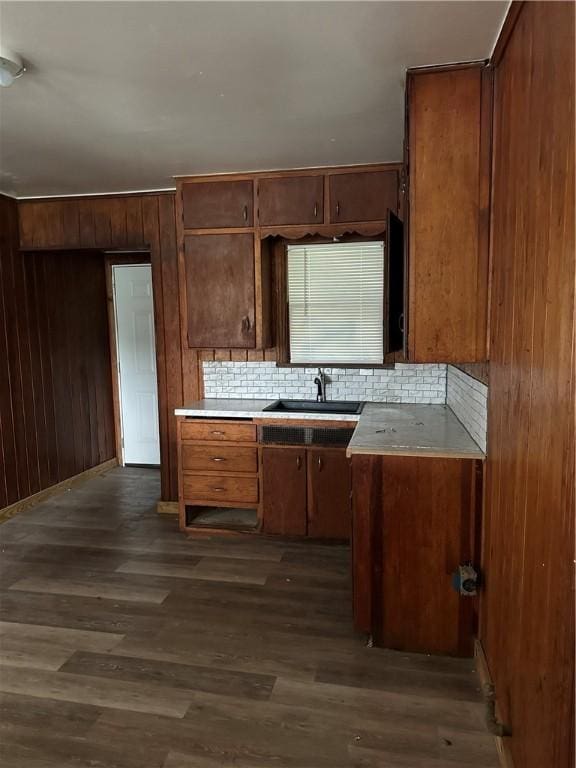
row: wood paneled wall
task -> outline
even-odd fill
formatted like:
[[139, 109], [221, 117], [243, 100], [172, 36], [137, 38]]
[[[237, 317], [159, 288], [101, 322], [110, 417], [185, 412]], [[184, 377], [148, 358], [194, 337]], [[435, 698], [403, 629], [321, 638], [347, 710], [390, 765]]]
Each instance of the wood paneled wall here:
[[48, 254], [24, 254], [18, 250], [18, 222], [16, 201], [0, 196], [0, 509], [115, 457], [109, 343], [104, 266], [102, 254], [54, 251]]
[[[177, 475], [176, 423], [173, 411], [183, 403], [183, 373], [180, 340], [177, 258], [174, 194], [133, 195], [26, 201], [18, 203], [20, 223], [20, 243], [22, 248], [43, 251], [57, 249], [147, 249], [150, 253], [153, 279], [160, 432], [162, 500], [176, 500], [178, 492]], [[198, 387], [198, 374], [195, 370], [187, 373]]]
[[484, 555], [485, 590], [481, 608], [481, 638], [495, 686], [500, 717], [513, 728], [511, 739], [505, 739], [516, 768], [567, 768], [574, 762], [574, 335], [574, 38], [574, 4], [570, 2], [533, 2], [511, 6], [510, 24], [505, 25], [503, 42], [496, 48], [492, 209], [492, 276], [486, 520]]

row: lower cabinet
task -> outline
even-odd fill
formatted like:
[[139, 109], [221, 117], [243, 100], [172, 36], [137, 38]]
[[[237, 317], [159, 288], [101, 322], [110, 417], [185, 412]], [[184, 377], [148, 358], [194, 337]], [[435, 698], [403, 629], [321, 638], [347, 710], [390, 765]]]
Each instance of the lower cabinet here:
[[308, 536], [315, 538], [349, 539], [351, 532], [351, 512], [350, 495], [351, 491], [350, 474], [350, 463], [342, 449], [307, 449], [308, 498]]
[[375, 645], [405, 651], [471, 656], [477, 616], [477, 597], [459, 594], [452, 586], [452, 575], [462, 563], [478, 564], [479, 534], [482, 488], [482, 462], [471, 459], [399, 456], [356, 455], [352, 457], [353, 493], [353, 524], [352, 543], [354, 598], [354, 616], [356, 628], [372, 635]]
[[263, 524], [262, 528], [265, 533], [298, 536], [306, 536], [307, 529], [306, 449], [267, 447], [262, 449], [262, 490]]
[[318, 448], [262, 447], [262, 501], [263, 529], [264, 533], [328, 539], [349, 539], [351, 530], [350, 485], [350, 464], [345, 455], [345, 449]]

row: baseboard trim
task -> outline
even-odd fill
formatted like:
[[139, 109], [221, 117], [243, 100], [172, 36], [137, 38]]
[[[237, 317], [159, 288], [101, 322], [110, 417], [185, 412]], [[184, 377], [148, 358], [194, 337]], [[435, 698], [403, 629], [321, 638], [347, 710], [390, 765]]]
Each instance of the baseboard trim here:
[[[474, 655], [476, 662], [476, 669], [483, 690], [486, 685], [493, 686], [493, 683], [486, 657], [481, 641], [476, 638], [474, 646]], [[509, 743], [509, 737], [494, 736], [499, 757], [501, 768], [514, 768], [514, 764], [510, 750]], [[501, 719], [497, 703], [496, 704], [496, 716]]]
[[8, 520], [18, 514], [32, 507], [53, 496], [57, 495], [74, 486], [82, 483], [93, 477], [104, 473], [117, 466], [118, 462], [117, 458], [113, 458], [74, 476], [49, 487], [16, 502], [4, 508], [0, 509], [0, 524]]
[[177, 501], [157, 501], [157, 513], [167, 515], [178, 515], [179, 506]]

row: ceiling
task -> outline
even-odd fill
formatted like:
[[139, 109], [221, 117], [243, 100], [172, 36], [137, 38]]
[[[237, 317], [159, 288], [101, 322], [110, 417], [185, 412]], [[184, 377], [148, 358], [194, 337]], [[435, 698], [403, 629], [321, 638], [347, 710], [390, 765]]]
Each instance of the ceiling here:
[[488, 58], [508, 7], [506, 2], [0, 2], [0, 42], [23, 56], [29, 71], [9, 88], [0, 88], [0, 190], [15, 196], [80, 194], [172, 188], [174, 175], [395, 161], [402, 159], [404, 74], [406, 67]]

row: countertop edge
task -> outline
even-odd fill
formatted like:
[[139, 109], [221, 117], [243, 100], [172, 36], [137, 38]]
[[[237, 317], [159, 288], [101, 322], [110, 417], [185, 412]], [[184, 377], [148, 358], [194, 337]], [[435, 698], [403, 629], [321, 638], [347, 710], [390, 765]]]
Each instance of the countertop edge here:
[[421, 447], [423, 448], [411, 448], [399, 446], [400, 447], [388, 447], [379, 449], [358, 447], [347, 448], [346, 453], [347, 459], [357, 455], [390, 456], [405, 456], [418, 457], [441, 458], [456, 459], [485, 460], [486, 456], [481, 450], [467, 452], [463, 451], [443, 451], [440, 449]]

